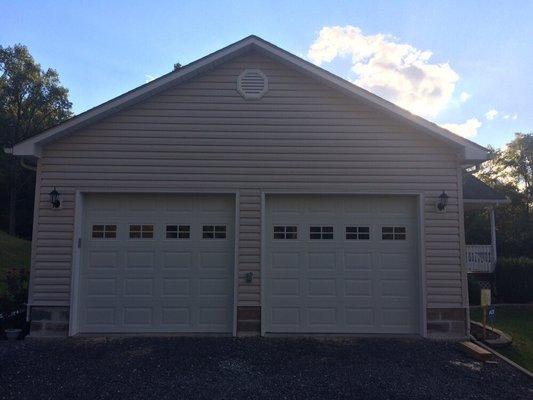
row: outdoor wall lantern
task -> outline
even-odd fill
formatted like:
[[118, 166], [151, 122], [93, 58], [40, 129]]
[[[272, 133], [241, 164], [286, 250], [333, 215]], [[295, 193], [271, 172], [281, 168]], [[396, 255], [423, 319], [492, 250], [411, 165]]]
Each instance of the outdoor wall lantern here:
[[438, 201], [436, 205], [437, 210], [440, 212], [444, 212], [446, 209], [448, 202], [449, 196], [443, 191], [439, 196]]
[[61, 204], [60, 197], [60, 193], [56, 190], [55, 185], [53, 189], [50, 193], [49, 192], [51, 206], [55, 209], [59, 208]]

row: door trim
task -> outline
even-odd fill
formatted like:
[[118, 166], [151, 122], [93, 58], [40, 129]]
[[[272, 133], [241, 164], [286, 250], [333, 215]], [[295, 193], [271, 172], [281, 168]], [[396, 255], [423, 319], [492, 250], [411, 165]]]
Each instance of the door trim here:
[[111, 190], [89, 189], [84, 190], [76, 190], [75, 194], [74, 217], [74, 231], [72, 250], [72, 260], [69, 320], [69, 327], [68, 336], [79, 335], [79, 318], [78, 311], [80, 298], [79, 294], [80, 290], [80, 277], [82, 257], [82, 253], [81, 248], [78, 248], [78, 242], [82, 240], [82, 233], [85, 196], [92, 194], [146, 194], [187, 195], [191, 196], [200, 195], [232, 195], [235, 206], [234, 215], [234, 264], [233, 273], [234, 277], [233, 290], [232, 336], [236, 336], [237, 332], [237, 308], [238, 286], [238, 276], [239, 226], [239, 208], [240, 194], [238, 190], [221, 190], [217, 191], [196, 189], [192, 190], [168, 190], [148, 189], [144, 190], [116, 189]]
[[261, 316], [261, 336], [266, 336], [265, 312], [266, 302], [266, 296], [264, 288], [266, 277], [265, 273], [266, 265], [266, 197], [274, 195], [296, 195], [307, 196], [318, 195], [331, 197], [338, 196], [412, 196], [416, 202], [417, 210], [418, 244], [419, 284], [420, 289], [419, 294], [419, 307], [420, 319], [419, 334], [423, 337], [427, 337], [426, 293], [426, 283], [425, 279], [426, 275], [424, 236], [424, 196], [423, 192], [403, 191], [346, 191], [326, 192], [298, 190], [270, 190], [266, 191], [261, 191], [261, 249], [260, 266], [261, 284], [260, 288], [261, 292], [260, 300]]

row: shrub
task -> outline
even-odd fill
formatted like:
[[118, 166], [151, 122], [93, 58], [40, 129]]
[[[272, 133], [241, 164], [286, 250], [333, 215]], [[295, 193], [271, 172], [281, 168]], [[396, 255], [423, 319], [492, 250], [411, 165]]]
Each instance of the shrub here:
[[2, 321], [3, 328], [10, 327], [24, 328], [23, 327], [24, 321], [21, 316], [25, 311], [25, 304], [27, 300], [28, 290], [29, 273], [27, 268], [7, 268], [0, 278], [0, 285], [2, 289], [0, 292], [0, 321]]
[[502, 258], [498, 260], [495, 272], [495, 277], [496, 295], [498, 302], [515, 303], [524, 303], [533, 302], [533, 259], [522, 257], [520, 258]]
[[468, 284], [469, 304], [472, 305], [479, 305], [480, 303], [480, 287], [478, 278], [474, 275], [470, 274], [468, 274]]

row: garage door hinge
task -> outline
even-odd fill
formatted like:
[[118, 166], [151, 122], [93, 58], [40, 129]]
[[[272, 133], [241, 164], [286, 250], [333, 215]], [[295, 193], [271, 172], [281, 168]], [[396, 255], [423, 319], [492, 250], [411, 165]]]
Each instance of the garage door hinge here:
[[81, 244], [82, 240], [81, 238], [78, 238], [77, 247], [80, 248], [81, 248]]

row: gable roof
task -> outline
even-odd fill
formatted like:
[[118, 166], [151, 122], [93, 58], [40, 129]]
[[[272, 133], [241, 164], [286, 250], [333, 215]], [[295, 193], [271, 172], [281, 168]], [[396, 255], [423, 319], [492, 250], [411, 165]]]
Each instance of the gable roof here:
[[16, 144], [12, 149], [6, 149], [13, 154], [20, 156], [40, 156], [42, 146], [57, 140], [67, 135], [165, 90], [171, 86], [184, 82], [194, 77], [250, 50], [257, 50], [275, 59], [356, 99], [365, 101], [371, 105], [394, 116], [398, 117], [429, 134], [457, 148], [461, 153], [465, 163], [478, 163], [487, 159], [488, 153], [487, 149], [455, 134], [407, 111], [380, 97], [351, 83], [260, 38], [252, 35], [226, 47], [121, 95], [74, 117], [41, 133]]

